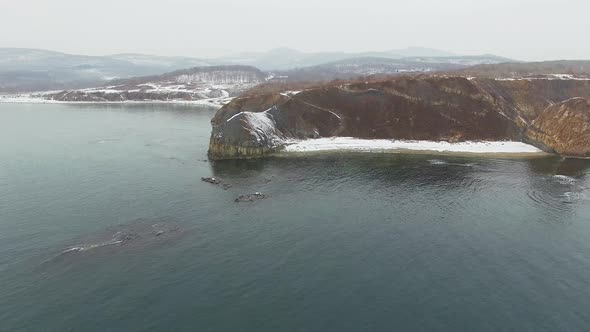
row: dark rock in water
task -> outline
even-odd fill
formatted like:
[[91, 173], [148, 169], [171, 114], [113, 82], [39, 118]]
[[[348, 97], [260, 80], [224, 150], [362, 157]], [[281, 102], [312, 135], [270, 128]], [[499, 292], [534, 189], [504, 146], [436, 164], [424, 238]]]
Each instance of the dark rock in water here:
[[205, 182], [217, 185], [222, 183], [222, 180], [218, 178], [212, 177], [202, 177], [201, 180]]
[[122, 243], [123, 242], [130, 241], [138, 237], [138, 234], [130, 231], [128, 231], [122, 230], [124, 231], [119, 231], [114, 234], [113, 237], [113, 241], [116, 242]]
[[152, 225], [152, 230], [151, 234], [157, 237], [168, 233], [178, 232], [180, 228], [178, 226], [165, 223], [160, 223]]
[[201, 179], [202, 181], [216, 185], [222, 185], [223, 189], [226, 190], [232, 187], [230, 184], [226, 183], [224, 183], [224, 181], [218, 178], [212, 177], [202, 177]]
[[255, 192], [257, 193], [242, 195], [238, 196], [235, 200], [235, 202], [254, 202], [252, 201], [263, 199], [269, 197], [259, 192]]

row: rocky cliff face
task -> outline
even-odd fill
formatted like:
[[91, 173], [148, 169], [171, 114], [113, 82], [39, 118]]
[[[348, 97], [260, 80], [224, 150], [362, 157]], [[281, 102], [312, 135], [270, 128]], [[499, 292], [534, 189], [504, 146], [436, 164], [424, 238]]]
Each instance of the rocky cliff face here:
[[[561, 149], [558, 145], [568, 138], [561, 138], [565, 129], [555, 128], [548, 124], [553, 118], [550, 106], [575, 97], [590, 97], [590, 81], [576, 80], [518, 80], [472, 79], [457, 77], [422, 76], [418, 77], [404, 77], [376, 83], [353, 83], [335, 86], [325, 86], [304, 91], [239, 98], [222, 108], [211, 121], [213, 129], [210, 144], [210, 156], [217, 159], [230, 158], [256, 157], [279, 151], [289, 139], [298, 139], [339, 136], [373, 139], [399, 139], [451, 141], [480, 140], [500, 141], [505, 140], [526, 141], [549, 151], [577, 152], [584, 150]], [[563, 122], [577, 127], [584, 133], [588, 119], [580, 115], [560, 114]], [[548, 138], [555, 135], [559, 136], [553, 140]]]
[[542, 112], [540, 116], [534, 120], [527, 132], [527, 136], [533, 141], [542, 143], [544, 146], [549, 147], [558, 154], [570, 156], [585, 157], [590, 157], [590, 100], [583, 98], [573, 98], [566, 101], [552, 105]]

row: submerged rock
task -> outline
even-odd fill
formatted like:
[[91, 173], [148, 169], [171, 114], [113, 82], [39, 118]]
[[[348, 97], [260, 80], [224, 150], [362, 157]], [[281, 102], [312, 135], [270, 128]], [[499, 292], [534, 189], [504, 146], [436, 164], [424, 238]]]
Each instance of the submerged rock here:
[[252, 194], [240, 195], [233, 201], [238, 202], [252, 202], [258, 200], [267, 198], [268, 196], [263, 194], [259, 192], [256, 192]]
[[85, 252], [97, 252], [105, 250], [108, 248], [128, 247], [133, 247], [147, 245], [158, 239], [171, 239], [183, 233], [183, 229], [177, 224], [169, 221], [160, 219], [153, 220], [145, 219], [140, 219], [130, 223], [111, 227], [102, 232], [95, 234], [91, 234], [84, 238], [79, 240], [77, 245], [69, 246], [62, 250], [60, 255]]
[[116, 242], [122, 243], [123, 242], [130, 241], [137, 238], [139, 234], [132, 232], [134, 231], [121, 230], [123, 231], [117, 231], [113, 236], [113, 240]]
[[203, 177], [200, 179], [204, 182], [205, 182], [217, 185], [222, 183], [222, 180], [218, 178], [212, 177]]
[[223, 189], [226, 190], [232, 187], [231, 184], [225, 183], [224, 182], [222, 179], [213, 177], [203, 177], [200, 179], [204, 182], [210, 183], [216, 185], [222, 185]]
[[158, 223], [152, 225], [152, 230], [151, 234], [157, 237], [168, 233], [171, 233], [179, 231], [180, 229], [177, 225], [165, 223]]

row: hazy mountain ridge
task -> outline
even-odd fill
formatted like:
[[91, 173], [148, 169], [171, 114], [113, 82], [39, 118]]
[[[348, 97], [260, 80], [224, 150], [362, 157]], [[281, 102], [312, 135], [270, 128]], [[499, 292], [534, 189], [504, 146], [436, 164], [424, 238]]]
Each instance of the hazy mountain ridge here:
[[137, 101], [173, 101], [194, 102], [201, 101], [213, 105], [221, 105], [248, 89], [266, 80], [266, 75], [256, 68], [248, 66], [207, 66], [175, 71], [166, 74], [115, 80], [110, 81], [108, 85], [102, 87], [71, 90], [65, 90], [60, 92], [39, 94], [32, 97], [50, 101], [67, 102], [114, 102]]
[[274, 71], [289, 70], [298, 68], [314, 66], [354, 58], [379, 58], [400, 59], [410, 57], [460, 57], [452, 53], [436, 49], [417, 47], [396, 50], [351, 53], [345, 52], [324, 52], [308, 53], [288, 48], [279, 48], [271, 50], [267, 52], [253, 53], [243, 53], [231, 56], [219, 58], [218, 60], [225, 63], [235, 63], [251, 65], [264, 70]]
[[481, 56], [477, 56], [429, 57], [415, 57], [395, 58], [373, 57], [363, 57], [349, 58], [319, 65], [300, 68], [284, 71], [278, 71], [275, 75], [285, 77], [289, 81], [315, 81], [339, 79], [348, 79], [360, 76], [380, 75], [384, 75], [404, 73], [423, 73], [443, 71], [452, 71], [466, 68], [474, 64], [490, 63], [494, 64], [511, 60], [506, 58], [490, 55], [485, 55]]
[[158, 75], [144, 76], [114, 80], [109, 83], [114, 84], [134, 84], [145, 83], [151, 81], [159, 81], [174, 80], [183, 83], [191, 81], [206, 83], [250, 83], [262, 81], [266, 79], [266, 74], [261, 71], [257, 68], [251, 66], [239, 65], [220, 65], [216, 66], [202, 66], [178, 70]]
[[531, 77], [542, 75], [553, 75], [557, 74], [578, 75], [590, 77], [590, 60], [559, 60], [557, 61], [531, 62], [487, 64], [478, 65], [459, 71], [460, 74], [487, 77], [516, 78]]
[[351, 53], [339, 52], [308, 53], [286, 48], [281, 48], [259, 53], [244, 53], [237, 55], [210, 59], [170, 56], [156, 56], [141, 54], [119, 54], [103, 56], [95, 56], [75, 55], [52, 51], [36, 49], [0, 48], [0, 92], [8, 93], [95, 87], [105, 85], [110, 80], [161, 74], [186, 68], [221, 65], [250, 65], [266, 71], [287, 71], [357, 58], [372, 58], [405, 59], [409, 61], [431, 63], [444, 62], [453, 63], [457, 62], [488, 63], [489, 59], [479, 62], [471, 57], [456, 56], [448, 52], [425, 48], [411, 48], [378, 52]]
[[0, 91], [9, 92], [18, 92], [42, 90], [52, 90], [64, 88], [75, 88], [97, 86], [112, 79], [159, 74], [179, 69], [207, 65], [211, 63], [202, 60], [184, 57], [164, 57], [132, 54], [105, 56], [94, 56], [74, 55], [52, 51], [32, 49], [0, 48]]

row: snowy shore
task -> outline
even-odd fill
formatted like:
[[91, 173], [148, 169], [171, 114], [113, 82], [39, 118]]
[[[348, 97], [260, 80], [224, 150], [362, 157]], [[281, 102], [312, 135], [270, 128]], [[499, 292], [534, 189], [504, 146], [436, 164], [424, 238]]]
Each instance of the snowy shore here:
[[436, 152], [443, 153], [497, 154], [543, 154], [543, 151], [531, 145], [520, 142], [508, 141], [471, 141], [452, 143], [444, 141], [418, 141], [398, 140], [376, 139], [361, 139], [349, 137], [334, 137], [332, 138], [322, 138], [288, 142], [284, 150], [286, 152], [307, 152], [330, 151], [347, 151], [370, 152], [403, 151], [403, 150]]
[[188, 100], [137, 100], [115, 101], [61, 101], [46, 99], [42, 97], [38, 97], [27, 95], [0, 95], [0, 103], [29, 104], [176, 104], [197, 105], [214, 107], [219, 108], [230, 102], [233, 98], [232, 97], [222, 98], [217, 98], [194, 100], [186, 101]]

